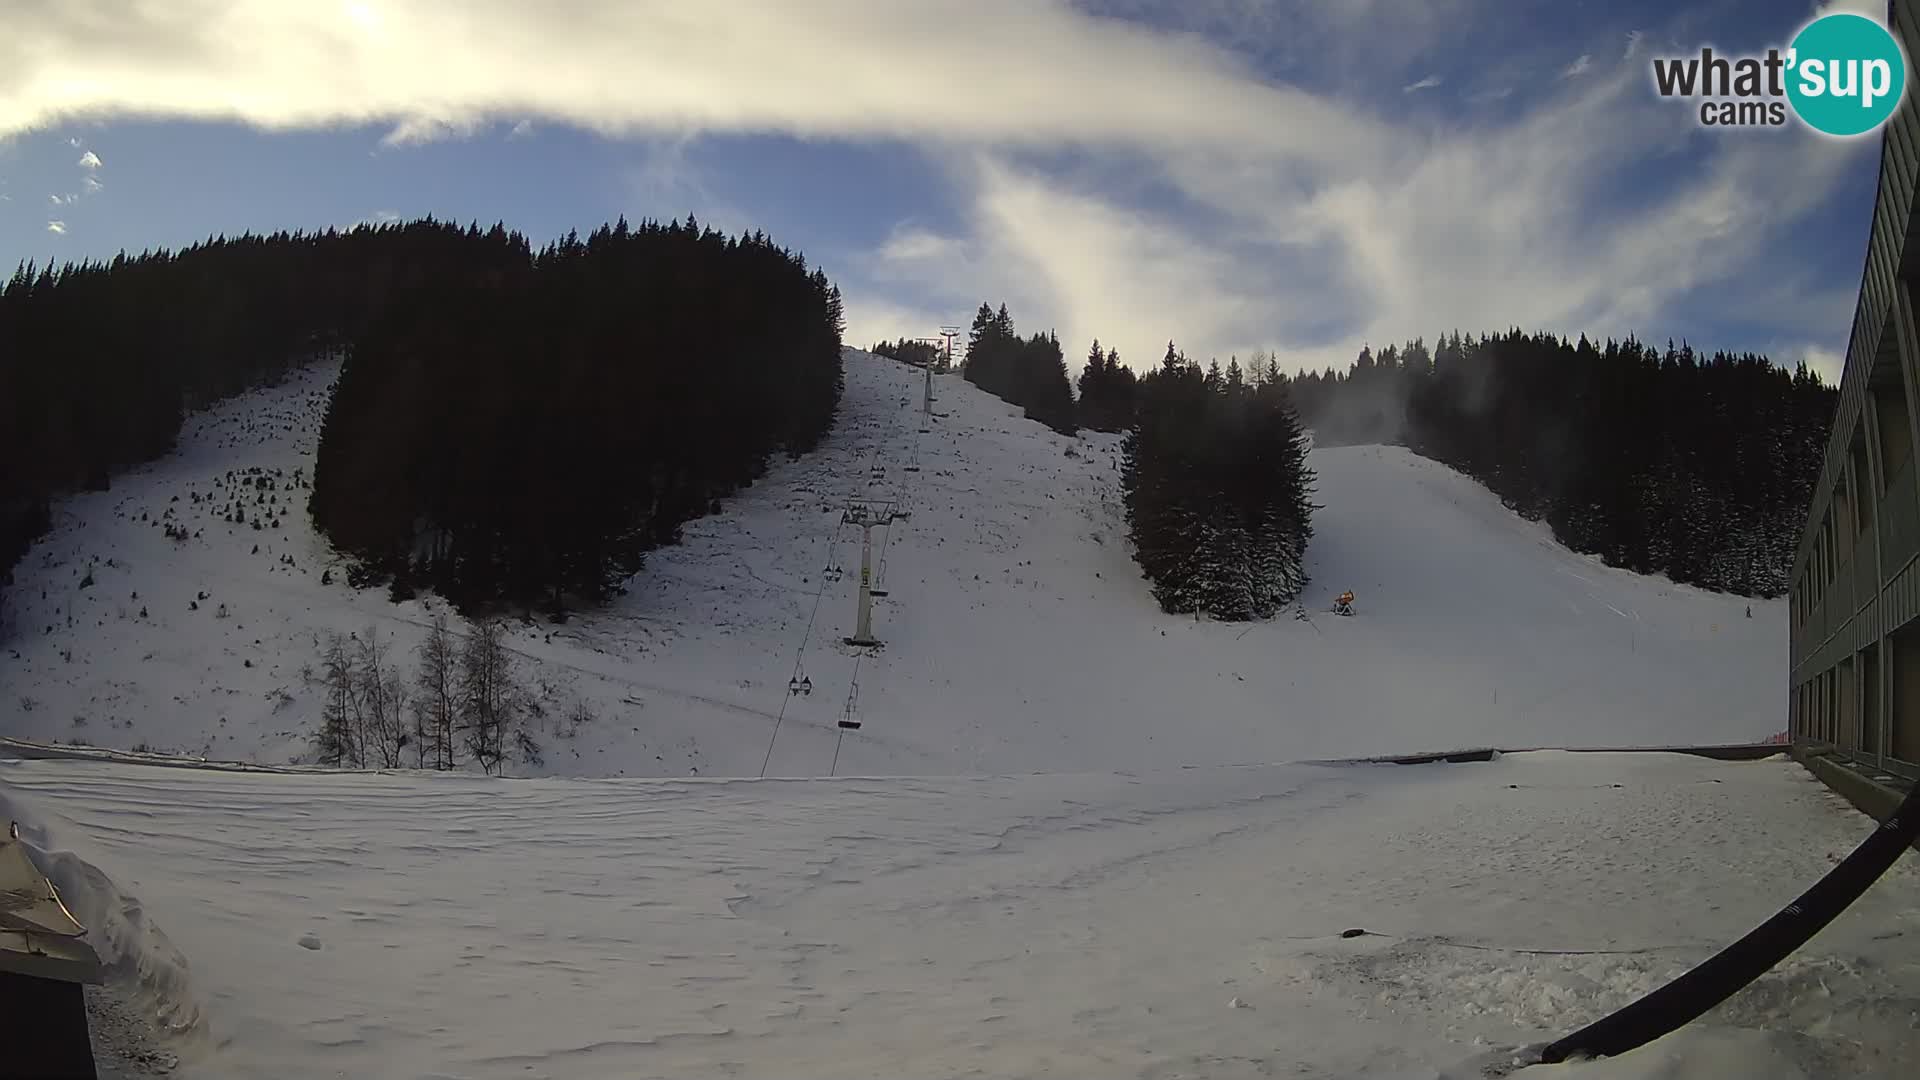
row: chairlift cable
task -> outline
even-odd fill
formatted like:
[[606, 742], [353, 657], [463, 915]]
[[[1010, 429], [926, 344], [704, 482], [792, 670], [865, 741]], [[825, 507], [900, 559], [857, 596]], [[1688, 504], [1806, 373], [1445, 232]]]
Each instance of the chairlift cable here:
[[[832, 576], [823, 573], [821, 583], [817, 589], [814, 603], [800, 643], [796, 650], [793, 671], [789, 681], [790, 692], [783, 696], [758, 776], [764, 779], [777, 739], [778, 733], [784, 721], [784, 715], [795, 696], [791, 689], [794, 680], [800, 677], [805, 648], [809, 642], [812, 628], [815, 624], [824, 594], [832, 580]], [[832, 553], [837, 544], [839, 532], [844, 522], [836, 522], [828, 537], [829, 553], [829, 566], [832, 562]]]

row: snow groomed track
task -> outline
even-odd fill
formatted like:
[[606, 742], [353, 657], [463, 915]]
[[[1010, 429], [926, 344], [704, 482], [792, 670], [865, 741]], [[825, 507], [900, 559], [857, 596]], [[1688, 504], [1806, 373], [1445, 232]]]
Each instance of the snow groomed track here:
[[[1681, 972], [1774, 911], [1861, 839], [1867, 823], [1786, 760], [1723, 762], [1672, 754], [1541, 753], [1422, 768], [1271, 766], [1098, 774], [770, 781], [492, 781], [466, 776], [254, 774], [65, 761], [0, 762], [0, 791], [43, 845], [109, 874], [141, 932], [159, 931], [185, 961], [173, 1009], [201, 1021], [180, 1043], [184, 1077], [345, 1075], [881, 1077], [956, 1076], [1434, 1076], [1495, 1046], [1541, 1042], [1608, 1012]], [[1618, 1061], [1585, 1067], [1591, 1075], [1897, 1076], [1920, 1050], [1910, 1016], [1920, 972], [1920, 870], [1908, 858], [1808, 947], [1692, 1028]]]

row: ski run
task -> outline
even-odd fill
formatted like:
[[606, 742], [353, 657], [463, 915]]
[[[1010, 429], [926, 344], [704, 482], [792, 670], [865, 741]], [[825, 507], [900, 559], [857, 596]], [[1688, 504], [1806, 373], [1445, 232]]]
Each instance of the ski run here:
[[[509, 777], [312, 769], [323, 635], [376, 628], [407, 656], [441, 604], [352, 590], [285, 483], [310, 467], [331, 370], [321, 366], [189, 420], [176, 454], [59, 506], [54, 530], [21, 562], [9, 601], [15, 628], [0, 657], [8, 735], [44, 744], [43, 760], [0, 761], [0, 800], [109, 961], [127, 1010], [178, 1077], [1458, 1077], [1606, 1014], [1702, 959], [1791, 900], [1871, 828], [1793, 763], [1545, 749], [1459, 765], [1350, 765], [1329, 760], [1477, 747], [1651, 747], [1761, 741], [1784, 728], [1785, 608], [1615, 571], [1563, 548], [1460, 474], [1393, 447], [1321, 447], [1304, 616], [1236, 626], [1160, 615], [1127, 552], [1115, 436], [1060, 437], [953, 376], [935, 378], [935, 418], [921, 415], [921, 372], [850, 350], [841, 420], [821, 449], [772, 471], [655, 556], [608, 611], [513, 625], [514, 663], [543, 703], [540, 762], [510, 760]], [[1909, 856], [1815, 941], [1699, 1023], [1620, 1059], [1524, 1070], [1542, 1078], [1907, 1076], [1920, 1046], [1920, 866]], [[852, 500], [891, 502], [908, 515], [873, 533], [876, 649], [851, 648], [862, 532], [840, 522]], [[229, 525], [198, 500], [230, 475], [272, 478], [279, 530]], [[109, 1075], [141, 1075], [150, 1065], [107, 1059]], [[1329, 610], [1350, 589], [1354, 618]]]

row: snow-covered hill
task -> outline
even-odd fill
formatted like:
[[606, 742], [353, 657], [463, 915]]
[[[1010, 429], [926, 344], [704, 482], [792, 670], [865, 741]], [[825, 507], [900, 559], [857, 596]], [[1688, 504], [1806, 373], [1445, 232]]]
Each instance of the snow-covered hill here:
[[[1307, 618], [1240, 626], [1159, 614], [1126, 549], [1115, 436], [1061, 437], [953, 376], [936, 377], [936, 417], [922, 431], [920, 371], [850, 350], [843, 415], [829, 440], [687, 528], [685, 544], [657, 553], [613, 608], [563, 624], [521, 623], [513, 643], [545, 705], [546, 765], [512, 771], [589, 775], [812, 775], [830, 772], [961, 773], [1260, 762], [1481, 746], [1676, 744], [1757, 740], [1783, 728], [1784, 604], [1748, 602], [1609, 569], [1557, 546], [1544, 527], [1519, 520], [1476, 482], [1397, 448], [1319, 448], [1309, 458], [1320, 477]], [[310, 678], [324, 633], [380, 627], [404, 655], [419, 639], [435, 600], [390, 604], [384, 592], [351, 590], [303, 512], [330, 370], [320, 367], [191, 419], [173, 456], [60, 506], [55, 529], [19, 566], [0, 663], [0, 734], [276, 763], [308, 759], [320, 698]], [[890, 500], [910, 516], [874, 532], [879, 650], [851, 649], [861, 538], [841, 512], [854, 499]], [[1332, 594], [1356, 590], [1358, 617], [1326, 614]], [[811, 681], [810, 695], [788, 694], [795, 673]], [[861, 729], [840, 737], [849, 705]], [[566, 720], [583, 703], [594, 720]], [[225, 520], [237, 498], [245, 522]]]
[[[920, 372], [850, 352], [843, 414], [823, 448], [772, 473], [656, 556], [608, 611], [514, 629], [522, 673], [544, 702], [542, 779], [154, 768], [96, 760], [0, 762], [0, 815], [16, 816], [114, 968], [132, 1043], [155, 1017], [178, 1029], [150, 1036], [186, 1077], [382, 1075], [537, 1076], [1461, 1076], [1496, 1047], [1546, 1039], [1631, 1000], [1771, 913], [1857, 841], [1867, 823], [1784, 759], [1732, 765], [1664, 754], [1517, 754], [1480, 764], [1415, 768], [1267, 763], [1475, 746], [1612, 745], [1752, 741], [1781, 729], [1784, 610], [1611, 570], [1567, 551], [1467, 478], [1394, 448], [1321, 448], [1309, 618], [1230, 626], [1159, 614], [1125, 547], [1115, 437], [1062, 438], [955, 378], [938, 378], [936, 419], [919, 417]], [[329, 371], [319, 368], [194, 419], [176, 455], [63, 506], [55, 530], [21, 565], [0, 663], [0, 734], [283, 764], [311, 758], [321, 636], [376, 627], [410, 650], [437, 605], [351, 589], [302, 512]], [[1545, 1078], [1898, 1076], [1911, 1056], [1915, 870], [1910, 859], [1811, 946], [1699, 1024], [1619, 1061], [1528, 1070]], [[853, 499], [892, 502], [905, 516], [874, 533], [878, 650], [850, 648], [861, 536], [841, 515]], [[1323, 612], [1344, 588], [1359, 594], [1354, 619]]]

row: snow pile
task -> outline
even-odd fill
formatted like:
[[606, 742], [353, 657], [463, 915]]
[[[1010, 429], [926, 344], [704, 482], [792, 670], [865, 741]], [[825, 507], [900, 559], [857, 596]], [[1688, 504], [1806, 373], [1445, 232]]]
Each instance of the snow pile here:
[[[0, 763], [0, 785], [35, 809], [59, 841], [129, 883], [192, 961], [209, 1037], [183, 1050], [183, 1077], [421, 1076], [1068, 1077], [1434, 1076], [1587, 1023], [1691, 965], [1775, 911], [1860, 839], [1868, 824], [1784, 759], [1734, 765], [1674, 755], [1533, 753], [1473, 765], [1200, 768], [1140, 773], [930, 779], [493, 781], [465, 775], [243, 773], [57, 761]], [[1920, 863], [1910, 857], [1802, 952], [1685, 1033], [1613, 1062], [1531, 1070], [1540, 1077], [1901, 1076], [1920, 1051], [1914, 1016], [1920, 964]]]
[[[1159, 614], [1128, 552], [1120, 504], [1117, 436], [1062, 437], [954, 376], [935, 377], [937, 418], [920, 416], [922, 371], [850, 351], [843, 414], [825, 446], [730, 500], [723, 513], [689, 524], [684, 545], [657, 553], [613, 608], [560, 625], [521, 623], [511, 643], [547, 715], [536, 724], [546, 764], [512, 771], [595, 776], [846, 772], [953, 773], [1261, 762], [1487, 746], [1672, 744], [1757, 741], [1784, 728], [1785, 604], [1748, 602], [1608, 569], [1554, 544], [1545, 527], [1520, 521], [1476, 482], [1396, 448], [1322, 448], [1309, 457], [1319, 475], [1308, 618], [1221, 625]], [[0, 656], [0, 734], [277, 764], [310, 759], [322, 694], [312, 678], [326, 634], [377, 625], [405, 658], [431, 619], [432, 598], [392, 605], [383, 591], [352, 591], [307, 522], [303, 504], [330, 371], [320, 367], [191, 420], [174, 456], [60, 506], [55, 531], [24, 560], [8, 598], [12, 627]], [[911, 515], [873, 532], [878, 653], [850, 648], [862, 533], [840, 519], [851, 499], [889, 500]], [[1357, 618], [1326, 615], [1332, 596], [1357, 591]], [[235, 489], [254, 500], [240, 525], [224, 520]], [[852, 713], [864, 726], [842, 739], [837, 722]], [[795, 675], [810, 679], [811, 694], [788, 695]]]
[[122, 1003], [132, 1010], [143, 1038], [161, 1037], [179, 1047], [197, 1047], [205, 1029], [202, 1007], [192, 987], [187, 960], [134, 897], [125, 894], [103, 870], [72, 851], [56, 847], [40, 816], [0, 787], [0, 821], [17, 824], [37, 869], [54, 885], [62, 901], [87, 931], [86, 940], [100, 961], [102, 981], [119, 989]]

